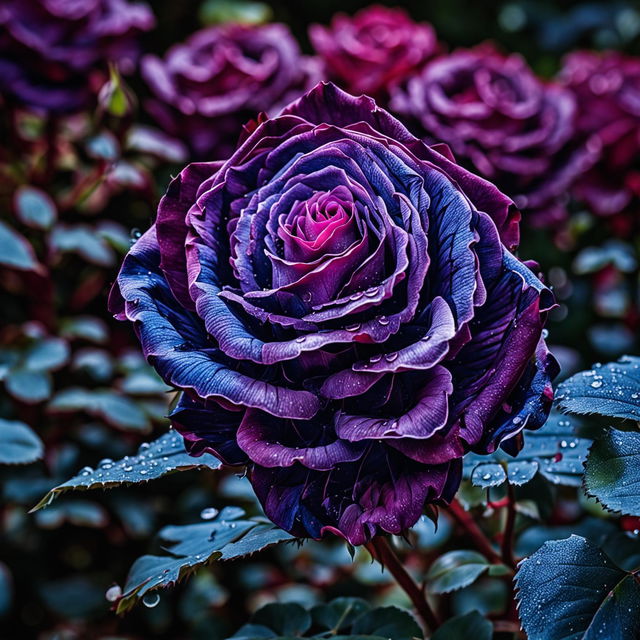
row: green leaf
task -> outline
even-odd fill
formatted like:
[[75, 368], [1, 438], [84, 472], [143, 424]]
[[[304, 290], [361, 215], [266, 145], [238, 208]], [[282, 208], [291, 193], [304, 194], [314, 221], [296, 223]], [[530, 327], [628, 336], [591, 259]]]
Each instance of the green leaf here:
[[39, 459], [43, 456], [44, 450], [43, 443], [30, 427], [19, 421], [11, 421], [0, 418], [0, 464], [26, 464], [31, 463]]
[[535, 553], [520, 564], [516, 578], [517, 594], [522, 625], [530, 640], [594, 640], [604, 638], [640, 638], [640, 584], [637, 576], [618, 568], [594, 543], [575, 535], [565, 540], [547, 542]]
[[16, 190], [14, 197], [14, 205], [17, 217], [21, 222], [30, 227], [38, 229], [49, 229], [57, 217], [57, 209], [55, 204], [50, 196], [39, 188], [23, 185]]
[[250, 620], [252, 624], [265, 627], [280, 635], [298, 637], [307, 631], [311, 626], [311, 615], [305, 608], [296, 603], [271, 603], [264, 606], [255, 613]]
[[4, 222], [0, 221], [0, 266], [2, 266], [27, 271], [41, 271], [42, 267], [39, 265], [32, 247], [24, 237], [16, 232]]
[[270, 20], [272, 13], [271, 9], [266, 3], [244, 0], [206, 0], [201, 6], [199, 15], [201, 22], [205, 24], [224, 23], [232, 22], [234, 23], [257, 24], [266, 22]]
[[559, 386], [557, 400], [560, 407], [565, 411], [581, 414], [596, 414], [625, 419], [640, 420], [640, 357], [624, 356], [616, 363], [609, 363], [605, 365], [596, 365], [591, 369], [574, 375]]
[[109, 389], [88, 390], [74, 387], [63, 390], [57, 394], [48, 405], [48, 411], [55, 414], [60, 413], [82, 411], [94, 416], [101, 418], [114, 427], [126, 430], [146, 431], [151, 427], [147, 415], [137, 404], [125, 396]]
[[348, 628], [359, 615], [371, 609], [369, 603], [362, 599], [345, 597], [335, 599], [329, 603], [318, 605], [312, 608], [311, 613], [314, 625], [324, 630], [330, 631], [335, 634]]
[[78, 474], [66, 482], [50, 490], [32, 511], [45, 507], [61, 494], [71, 490], [103, 489], [143, 482], [159, 478], [170, 473], [198, 468], [216, 470], [221, 467], [221, 462], [213, 456], [206, 453], [197, 458], [191, 456], [186, 452], [182, 438], [176, 431], [172, 430], [153, 442], [141, 444], [136, 456], [127, 456], [116, 462], [105, 458], [96, 469], [86, 467]]
[[577, 429], [579, 425], [576, 419], [553, 411], [546, 424], [539, 430], [526, 433], [523, 448], [515, 459], [501, 450], [497, 451], [490, 455], [467, 454], [463, 461], [465, 478], [469, 478], [474, 486], [485, 488], [499, 486], [508, 480], [512, 485], [522, 485], [531, 481], [538, 473], [555, 485], [581, 486], [584, 459], [586, 459], [591, 440], [577, 436]]
[[426, 576], [429, 590], [434, 593], [447, 593], [470, 585], [490, 567], [489, 562], [478, 552], [466, 550], [455, 550], [447, 553], [437, 558], [430, 568]]
[[152, 590], [171, 585], [192, 572], [198, 567], [215, 560], [226, 560], [252, 554], [274, 544], [293, 539], [291, 535], [269, 523], [256, 520], [243, 520], [244, 511], [234, 507], [226, 507], [213, 521], [183, 526], [167, 526], [158, 534], [164, 548], [170, 555], [159, 556], [147, 555], [136, 560], [129, 573], [121, 598], [118, 603], [117, 612], [122, 613], [133, 607], [136, 601]]
[[393, 606], [375, 608], [359, 616], [354, 622], [350, 632], [355, 635], [372, 636], [379, 636], [396, 640], [412, 640], [417, 637], [422, 637], [421, 628], [411, 614], [406, 610]]
[[431, 636], [431, 640], [492, 640], [493, 634], [493, 627], [490, 621], [486, 620], [478, 611], [472, 611], [464, 615], [457, 616], [448, 620]]
[[588, 495], [596, 498], [609, 510], [623, 513], [624, 515], [640, 516], [640, 433], [621, 431], [611, 429], [602, 437], [595, 441], [588, 458], [585, 469], [585, 485]]

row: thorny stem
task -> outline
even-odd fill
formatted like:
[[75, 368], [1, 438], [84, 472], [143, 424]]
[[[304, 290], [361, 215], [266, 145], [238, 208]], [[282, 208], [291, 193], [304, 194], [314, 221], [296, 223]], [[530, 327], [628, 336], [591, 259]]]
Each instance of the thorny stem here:
[[378, 536], [365, 545], [371, 554], [383, 567], [387, 568], [398, 584], [406, 593], [426, 626], [426, 631], [435, 631], [440, 625], [439, 619], [428, 603], [423, 590], [419, 587], [408, 573], [385, 537]]
[[516, 515], [514, 488], [510, 483], [507, 483], [508, 497], [505, 528], [504, 530], [501, 547], [502, 559], [507, 566], [514, 567], [515, 563], [513, 549], [514, 528]]
[[[496, 551], [489, 540], [470, 514], [464, 509], [455, 498], [448, 507], [448, 511], [456, 521], [474, 541], [477, 548], [490, 562], [502, 564], [503, 559]], [[508, 565], [513, 567], [513, 563]]]

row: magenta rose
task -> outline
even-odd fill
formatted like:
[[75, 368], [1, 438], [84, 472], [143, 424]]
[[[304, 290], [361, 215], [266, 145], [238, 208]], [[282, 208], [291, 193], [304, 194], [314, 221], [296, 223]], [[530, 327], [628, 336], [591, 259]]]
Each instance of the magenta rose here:
[[285, 105], [305, 92], [320, 79], [320, 65], [315, 59], [302, 55], [286, 24], [270, 24], [258, 26], [227, 24], [204, 29], [191, 36], [186, 42], [173, 46], [162, 59], [151, 55], [145, 57], [142, 62], [142, 74], [154, 95], [145, 105], [159, 124], [170, 134], [180, 138], [190, 146], [196, 157], [209, 159], [225, 157], [232, 151], [242, 130], [242, 125], [262, 112], [273, 116]]
[[640, 200], [640, 59], [610, 51], [603, 54], [585, 51], [571, 53], [565, 60], [559, 79], [573, 92], [579, 107], [577, 125], [578, 134], [589, 141], [590, 146], [599, 152], [598, 162], [576, 182], [574, 191], [577, 198], [585, 202], [596, 214], [605, 216], [618, 213]]
[[449, 145], [457, 158], [491, 181], [512, 198], [518, 207], [528, 213], [530, 223], [540, 226], [563, 219], [567, 216], [566, 206], [570, 185], [595, 159], [587, 148], [573, 145], [576, 104], [571, 92], [557, 84], [542, 82], [519, 55], [503, 55], [490, 45], [485, 44], [471, 49], [462, 49], [429, 63], [422, 73], [411, 78], [405, 85], [394, 90], [390, 107], [404, 117], [414, 132], [430, 143], [443, 142]]
[[138, 37], [142, 32], [150, 30], [155, 24], [154, 16], [146, 4], [128, 2], [124, 0], [1, 0], [0, 5], [0, 92], [13, 102], [52, 113], [66, 113], [78, 111], [89, 106], [97, 91], [106, 79], [107, 63], [113, 61], [124, 73], [132, 71], [140, 51]]
[[414, 22], [403, 9], [374, 5], [360, 11], [352, 17], [342, 14], [335, 15], [330, 26], [312, 25], [309, 31], [310, 38], [315, 49], [324, 62], [330, 77], [344, 88], [354, 94], [366, 94], [383, 100], [392, 85], [407, 78], [422, 68], [426, 62], [435, 56], [439, 49], [434, 29], [428, 24]]

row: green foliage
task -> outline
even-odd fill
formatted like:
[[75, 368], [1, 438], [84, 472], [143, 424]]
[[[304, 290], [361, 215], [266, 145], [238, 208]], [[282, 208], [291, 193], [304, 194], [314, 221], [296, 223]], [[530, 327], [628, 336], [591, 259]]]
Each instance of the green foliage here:
[[35, 461], [41, 458], [44, 452], [43, 443], [30, 427], [22, 422], [0, 419], [0, 464], [27, 464]]
[[34, 507], [34, 511], [47, 506], [59, 495], [67, 491], [99, 488], [104, 489], [122, 485], [146, 482], [170, 473], [192, 469], [219, 469], [221, 465], [220, 461], [209, 454], [204, 454], [199, 458], [192, 457], [186, 452], [182, 437], [176, 432], [172, 430], [151, 443], [143, 443], [135, 456], [126, 456], [121, 460], [103, 459], [96, 468], [86, 467], [71, 479], [51, 489], [43, 499]]
[[510, 570], [505, 565], [493, 565], [480, 553], [469, 550], [455, 550], [440, 556], [433, 562], [427, 574], [426, 578], [429, 591], [436, 593], [448, 593], [468, 586], [474, 582], [487, 571], [490, 575], [501, 575], [508, 574]]
[[522, 562], [516, 577], [520, 616], [529, 640], [565, 640], [571, 638], [594, 640], [598, 638], [635, 638], [640, 636], [640, 609], [637, 605], [640, 598], [640, 583], [636, 574], [625, 571], [618, 567], [594, 544], [578, 536], [572, 536], [565, 540], [546, 542], [541, 549]]
[[580, 486], [583, 467], [591, 440], [577, 435], [578, 420], [553, 412], [546, 424], [539, 430], [526, 433], [523, 447], [516, 459], [499, 450], [487, 457], [469, 453], [464, 460], [464, 476], [470, 478], [473, 485], [483, 488], [497, 487], [508, 481], [511, 485], [522, 485], [528, 483], [538, 474], [553, 484], [572, 486]]
[[134, 606], [135, 602], [147, 595], [150, 591], [173, 584], [199, 567], [215, 560], [228, 560], [252, 554], [274, 544], [293, 539], [291, 535], [266, 522], [254, 519], [249, 520], [243, 519], [244, 510], [233, 507], [227, 507], [221, 511], [213, 521], [183, 526], [169, 526], [161, 530], [158, 536], [163, 548], [170, 554], [160, 556], [146, 555], [139, 558], [132, 566], [122, 593], [122, 597], [118, 600], [117, 611], [121, 614]]
[[293, 603], [275, 603], [267, 605], [253, 615], [250, 622], [237, 631], [232, 637], [235, 640], [252, 640], [260, 638], [275, 638], [282, 640], [294, 637], [315, 638], [334, 638], [342, 640], [381, 640], [391, 638], [395, 640], [412, 640], [423, 637], [421, 629], [411, 614], [407, 611], [397, 607], [380, 607], [374, 608], [364, 600], [356, 598], [338, 598], [326, 604], [317, 605], [308, 609]]
[[493, 636], [493, 628], [491, 622], [487, 621], [478, 611], [473, 611], [464, 615], [454, 617], [448, 620], [432, 635], [431, 640], [492, 640]]

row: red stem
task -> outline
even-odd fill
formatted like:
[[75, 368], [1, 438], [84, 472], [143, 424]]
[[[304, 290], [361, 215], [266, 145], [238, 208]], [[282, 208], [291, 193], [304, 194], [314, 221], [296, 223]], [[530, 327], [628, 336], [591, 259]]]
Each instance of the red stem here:
[[516, 514], [515, 505], [515, 497], [513, 485], [507, 482], [508, 499], [507, 506], [506, 521], [502, 541], [501, 549], [502, 561], [508, 566], [515, 567], [515, 563], [513, 551], [514, 530]]
[[425, 625], [427, 631], [435, 631], [440, 625], [439, 619], [428, 603], [423, 590], [419, 587], [408, 573], [385, 537], [378, 536], [365, 545], [371, 554], [383, 567], [387, 568], [398, 584], [407, 594]]
[[492, 563], [502, 563], [502, 558], [493, 547], [491, 543], [475, 521], [470, 513], [465, 510], [455, 498], [448, 507], [448, 511], [457, 522], [473, 540], [479, 551]]

